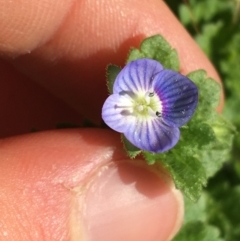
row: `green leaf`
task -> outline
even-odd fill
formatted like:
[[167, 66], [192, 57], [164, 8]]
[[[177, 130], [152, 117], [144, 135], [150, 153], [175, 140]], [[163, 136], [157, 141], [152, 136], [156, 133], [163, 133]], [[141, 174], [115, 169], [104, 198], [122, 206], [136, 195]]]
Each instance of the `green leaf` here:
[[[224, 198], [221, 200], [221, 204], [219, 204], [219, 198], [214, 201], [216, 202], [211, 204], [216, 205], [218, 208], [215, 213], [212, 213], [211, 220], [211, 222], [222, 227], [223, 231], [223, 235], [226, 239], [228, 241], [238, 241], [240, 237], [240, 225], [239, 210], [240, 190], [240, 186], [236, 186], [238, 187], [230, 188], [222, 193], [222, 190], [221, 193], [220, 198]], [[225, 193], [225, 195], [222, 194]]]
[[173, 240], [174, 241], [224, 241], [219, 237], [220, 233], [219, 230], [215, 227], [208, 225], [204, 224], [203, 222], [197, 221], [195, 222], [191, 222], [183, 226], [183, 227], [178, 234]]
[[184, 198], [184, 206], [185, 212], [184, 221], [184, 225], [190, 222], [199, 221], [203, 222], [207, 222], [208, 218], [207, 206], [208, 200], [208, 196], [204, 191], [203, 193], [197, 202], [193, 202], [187, 198]]
[[204, 122], [190, 121], [187, 126], [181, 128], [181, 141], [184, 143], [181, 145], [184, 145], [190, 148], [191, 145], [193, 147], [191, 148], [196, 148], [201, 149], [207, 146], [212, 143], [215, 143], [216, 139], [215, 133], [214, 132], [211, 126]]
[[130, 50], [130, 52], [127, 61], [128, 62], [141, 58], [149, 58], [154, 59], [160, 62], [164, 67], [164, 68], [171, 69], [178, 71], [180, 66], [177, 51], [171, 47], [167, 41], [161, 36], [160, 35], [157, 35], [150, 37], [143, 40], [140, 46], [140, 50], [134, 48]]
[[214, 51], [212, 47], [212, 42], [216, 35], [221, 29], [223, 26], [223, 21], [219, 20], [218, 22], [211, 23], [204, 25], [201, 34], [196, 35], [196, 40], [206, 54], [211, 57], [212, 56], [214, 55]]
[[165, 154], [156, 154], [145, 152], [143, 152], [145, 158], [148, 162], [153, 163], [153, 161], [160, 161], [161, 164], [171, 175], [177, 188], [183, 191], [186, 196], [193, 201], [197, 201], [201, 194], [203, 184], [206, 185], [206, 176], [205, 171], [201, 163], [195, 158], [191, 156], [185, 155], [175, 148]]
[[128, 58], [127, 59], [127, 63], [128, 63], [135, 60], [142, 58], [144, 58], [148, 57], [143, 54], [145, 53], [141, 53], [141, 51], [135, 48], [131, 48], [129, 54]]
[[117, 76], [121, 70], [121, 68], [117, 66], [113, 65], [108, 65], [107, 68], [107, 85], [109, 94], [112, 94], [113, 92], [113, 85]]
[[181, 22], [185, 25], [190, 24], [192, 22], [191, 11], [185, 4], [181, 4], [179, 7], [179, 16], [181, 20]]
[[236, 174], [234, 169], [229, 165], [228, 165], [219, 172], [209, 183], [209, 187], [207, 191], [208, 197], [207, 204], [205, 212], [207, 213], [208, 218], [208, 222], [212, 225], [218, 226], [220, 228], [222, 237], [227, 241], [240, 241], [240, 221], [239, 210], [240, 190], [239, 179]]
[[185, 5], [185, 9], [181, 9], [180, 10], [180, 17], [184, 24], [188, 24], [191, 22], [196, 24], [197, 23], [201, 24], [200, 23], [204, 22], [208, 23], [210, 19], [216, 17], [216, 19], [219, 14], [223, 14], [222, 18], [225, 16], [223, 15], [228, 13], [227, 12], [232, 6], [233, 1], [211, 0], [212, 1], [206, 0], [200, 0], [202, 1], [196, 0], [192, 0], [185, 2], [188, 4], [181, 4], [181, 7]]
[[229, 160], [230, 151], [232, 147], [232, 144], [234, 136], [236, 131], [234, 126], [228, 121], [223, 117], [220, 115], [218, 115], [214, 123], [211, 124], [213, 130], [216, 138], [216, 140], [211, 146], [211, 148], [207, 149], [200, 153], [200, 157], [199, 157], [202, 163], [206, 170], [207, 178], [211, 177], [222, 167], [223, 163]]
[[217, 136], [219, 142], [228, 147], [231, 147], [231, 143], [234, 135], [236, 133], [236, 129], [234, 125], [229, 121], [225, 118], [223, 116], [219, 115], [215, 122], [213, 123], [212, 127], [214, 131], [216, 136]]
[[206, 75], [206, 71], [202, 70], [198, 70], [188, 74], [187, 77], [190, 79], [196, 84], [199, 89], [199, 103], [195, 115], [194, 113], [194, 118], [201, 119], [199, 120], [210, 122], [214, 120], [216, 116], [216, 112], [213, 110], [218, 106], [220, 98], [221, 88], [221, 87], [216, 81], [211, 78], [207, 78]]
[[130, 158], [134, 158], [143, 151], [141, 150], [135, 146], [130, 142], [127, 139], [124, 135], [121, 135], [123, 144], [124, 144], [124, 147], [127, 153]]
[[177, 163], [176, 159], [177, 159], [174, 155], [172, 159], [168, 159], [167, 161], [163, 163], [163, 165], [171, 174], [177, 188], [183, 191], [186, 196], [191, 200], [194, 202], [198, 200], [201, 195], [202, 191], [202, 186], [206, 186], [206, 174], [204, 169], [202, 165], [196, 158], [192, 157], [178, 157], [178, 161]]
[[[212, 226], [218, 227], [219, 232], [221, 237], [226, 241], [236, 241], [240, 240], [240, 217], [238, 213], [240, 196], [240, 185], [234, 186], [228, 181], [225, 180], [224, 168], [219, 175], [210, 181], [209, 188], [205, 190], [203, 194], [197, 203], [190, 202], [188, 199], [184, 199], [185, 213], [183, 229], [188, 225], [200, 221], [205, 227]], [[205, 240], [204, 238], [201, 240]]]

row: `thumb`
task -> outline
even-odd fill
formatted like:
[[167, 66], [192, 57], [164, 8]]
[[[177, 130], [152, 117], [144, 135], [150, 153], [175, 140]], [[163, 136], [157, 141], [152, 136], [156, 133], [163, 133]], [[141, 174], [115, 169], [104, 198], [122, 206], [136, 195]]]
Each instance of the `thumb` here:
[[136, 240], [167, 241], [176, 233], [180, 226], [183, 216], [183, 205], [181, 193], [175, 190], [167, 177], [163, 173], [161, 177], [139, 160], [129, 161], [124, 154], [118, 136], [109, 131], [99, 130], [81, 129], [83, 130], [69, 130], [40, 133], [5, 139], [0, 142], [0, 198], [1, 202], [0, 209], [0, 240], [53, 240], [92, 241], [96, 240], [113, 241], [131, 241]]

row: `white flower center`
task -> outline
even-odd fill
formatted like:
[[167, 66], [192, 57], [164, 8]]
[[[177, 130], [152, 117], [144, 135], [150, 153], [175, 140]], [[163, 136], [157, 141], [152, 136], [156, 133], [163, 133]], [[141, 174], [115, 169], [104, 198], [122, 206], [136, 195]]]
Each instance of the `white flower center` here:
[[144, 106], [140, 104], [141, 105], [139, 105], [135, 108], [139, 109], [136, 111], [141, 112], [144, 110]]
[[138, 93], [140, 94], [134, 96], [126, 95], [124, 96], [126, 97], [125, 102], [126, 105], [122, 106], [120, 106], [128, 112], [123, 111], [125, 112], [122, 113], [128, 113], [134, 115], [135, 117], [142, 118], [155, 117], [153, 118], [160, 117], [161, 117], [162, 108], [162, 104], [157, 94], [156, 94], [152, 92], [147, 92], [149, 93]]

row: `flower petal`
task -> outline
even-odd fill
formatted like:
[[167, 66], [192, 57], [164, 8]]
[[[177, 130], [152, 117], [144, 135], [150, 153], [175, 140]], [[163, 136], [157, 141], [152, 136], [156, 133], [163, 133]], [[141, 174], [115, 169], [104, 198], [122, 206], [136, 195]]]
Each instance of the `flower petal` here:
[[113, 89], [113, 93], [130, 92], [134, 94], [139, 94], [139, 92], [143, 92], [145, 93], [149, 91], [152, 87], [152, 77], [157, 73], [163, 70], [163, 66], [157, 61], [150, 59], [142, 58], [144, 59], [139, 59], [131, 62], [124, 67], [120, 72], [117, 77], [114, 83]]
[[133, 123], [133, 122], [128, 125], [128, 129], [124, 133], [125, 137], [134, 145], [139, 148], [144, 150], [156, 153], [163, 152], [168, 150], [175, 146], [178, 141], [180, 136], [180, 132], [178, 128], [172, 127], [170, 127], [165, 124], [159, 119], [155, 118], [156, 119], [148, 120], [137, 120], [137, 122]]
[[153, 84], [154, 86], [154, 90], [158, 95], [162, 103], [163, 108], [162, 109], [162, 120], [168, 125], [174, 127], [179, 127], [183, 125], [190, 120], [196, 108], [198, 101], [198, 89], [196, 85], [192, 81], [186, 77], [174, 71], [170, 70], [164, 70], [159, 73], [155, 75]]
[[131, 113], [131, 108], [126, 108], [132, 105], [131, 100], [125, 96], [120, 95], [116, 94], [113, 94], [108, 97], [105, 102], [102, 109], [102, 117], [104, 121], [109, 127], [118, 132], [123, 133], [126, 131], [127, 126], [136, 121], [136, 117]]

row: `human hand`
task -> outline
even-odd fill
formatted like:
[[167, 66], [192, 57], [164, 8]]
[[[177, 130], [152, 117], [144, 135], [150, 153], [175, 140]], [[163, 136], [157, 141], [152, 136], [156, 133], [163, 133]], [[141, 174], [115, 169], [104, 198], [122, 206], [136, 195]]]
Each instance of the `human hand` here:
[[122, 150], [119, 135], [104, 129], [56, 130], [19, 136], [17, 134], [27, 133], [32, 127], [42, 130], [53, 129], [55, 123], [63, 121], [81, 123], [82, 116], [86, 116], [96, 123], [100, 122], [101, 105], [106, 97], [105, 70], [107, 64], [111, 63], [123, 65], [130, 47], [138, 45], [143, 38], [159, 33], [163, 35], [178, 51], [181, 63], [181, 73], [185, 74], [191, 71], [204, 68], [210, 77], [220, 80], [212, 65], [168, 9], [163, 1], [158, 0], [144, 1], [129, 0], [89, 1], [57, 0], [40, 1], [32, 0], [19, 2], [6, 0], [0, 0], [0, 51], [2, 58], [0, 64], [1, 98], [1, 137], [12, 136], [1, 141], [0, 156], [0, 240], [89, 240], [106, 241], [110, 240], [139, 241], [152, 240], [165, 241], [170, 239], [180, 227], [183, 216], [183, 204], [181, 194], [173, 188], [172, 182], [164, 172], [160, 177], [139, 160], [138, 164], [129, 161]]

